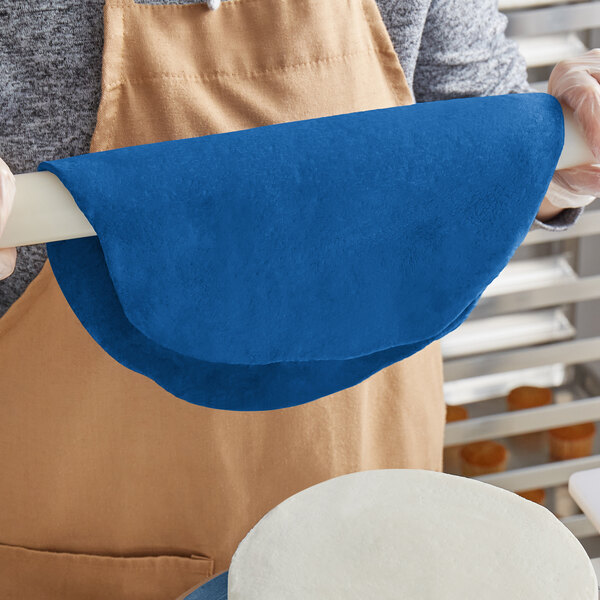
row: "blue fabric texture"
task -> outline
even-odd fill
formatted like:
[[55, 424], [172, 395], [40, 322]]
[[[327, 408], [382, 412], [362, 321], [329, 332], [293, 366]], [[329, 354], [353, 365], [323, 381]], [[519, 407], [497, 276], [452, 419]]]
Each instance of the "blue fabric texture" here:
[[550, 95], [533, 93], [426, 103], [266, 126], [243, 131], [117, 149], [41, 163], [38, 169], [51, 171], [61, 179], [99, 236], [48, 244], [48, 254], [56, 277], [72, 309], [95, 340], [121, 364], [150, 377], [174, 395], [197, 404], [229, 410], [267, 410], [300, 404], [357, 384], [375, 372], [410, 355], [459, 326], [489, 284], [508, 262], [531, 227], [560, 155], [564, 135], [561, 105]]
[[224, 572], [209, 581], [186, 596], [184, 600], [227, 600], [228, 594], [228, 572]]

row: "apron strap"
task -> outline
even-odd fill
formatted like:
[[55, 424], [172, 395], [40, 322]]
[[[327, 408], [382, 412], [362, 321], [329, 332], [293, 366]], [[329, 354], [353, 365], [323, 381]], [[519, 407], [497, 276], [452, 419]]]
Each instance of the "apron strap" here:
[[[105, 0], [105, 5], [112, 7], [116, 7], [120, 8], [136, 6], [163, 6], [159, 3], [154, 4], [146, 3], [139, 3], [134, 0]], [[221, 0], [205, 0], [205, 4], [212, 10], [216, 10], [221, 5]], [[203, 2], [187, 2], [182, 5], [191, 4], [199, 4]], [[165, 4], [164, 6], [174, 6], [171, 4]]]
[[107, 6], [117, 8], [127, 7], [135, 5], [135, 4], [134, 0], [105, 0], [105, 6]]

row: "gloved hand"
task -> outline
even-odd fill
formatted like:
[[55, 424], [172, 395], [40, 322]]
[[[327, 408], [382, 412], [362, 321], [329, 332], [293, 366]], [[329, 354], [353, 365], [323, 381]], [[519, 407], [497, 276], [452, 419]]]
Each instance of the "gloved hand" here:
[[596, 197], [600, 197], [600, 48], [596, 48], [580, 56], [562, 61], [556, 65], [551, 74], [548, 85], [548, 92], [573, 110], [576, 121], [581, 125], [591, 150], [599, 164], [556, 170], [546, 194], [549, 202], [556, 207], [565, 208], [583, 207], [591, 203]]
[[[16, 188], [15, 180], [14, 176], [4, 161], [0, 157], [0, 236], [4, 228], [13, 205]], [[14, 270], [16, 262], [16, 248], [0, 249], [0, 280], [10, 276]]]

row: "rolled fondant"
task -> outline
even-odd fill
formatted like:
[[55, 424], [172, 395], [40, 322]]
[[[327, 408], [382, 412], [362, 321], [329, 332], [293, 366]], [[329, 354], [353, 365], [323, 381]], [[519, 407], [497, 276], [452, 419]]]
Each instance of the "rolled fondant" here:
[[240, 543], [232, 559], [229, 571], [191, 593], [186, 600], [354, 600], [435, 600], [566, 600], [597, 600], [597, 580], [591, 561], [577, 538], [547, 509], [513, 493], [479, 481], [437, 472], [412, 469], [386, 469], [349, 474], [320, 483], [291, 496], [265, 515]]
[[53, 271], [74, 312], [95, 340], [123, 365], [148, 376], [180, 398], [210, 407], [238, 410], [264, 410], [300, 404], [357, 384], [373, 373], [408, 356], [457, 327], [467, 317], [483, 291], [508, 262], [531, 226], [553, 173], [563, 144], [563, 115], [558, 101], [543, 93], [425, 103], [273, 125], [247, 130], [98, 152], [39, 164], [61, 178], [99, 237], [50, 243], [48, 251]]

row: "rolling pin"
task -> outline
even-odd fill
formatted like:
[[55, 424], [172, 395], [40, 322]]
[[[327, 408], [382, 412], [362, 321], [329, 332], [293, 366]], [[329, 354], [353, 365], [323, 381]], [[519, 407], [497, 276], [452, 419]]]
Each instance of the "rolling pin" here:
[[[92, 236], [96, 235], [94, 229], [78, 207], [70, 193], [55, 175], [47, 171], [41, 171], [16, 175], [16, 194], [13, 208], [0, 240], [0, 248], [28, 245]], [[563, 169], [596, 162], [570, 109], [563, 105], [564, 125], [564, 144], [556, 169]]]

